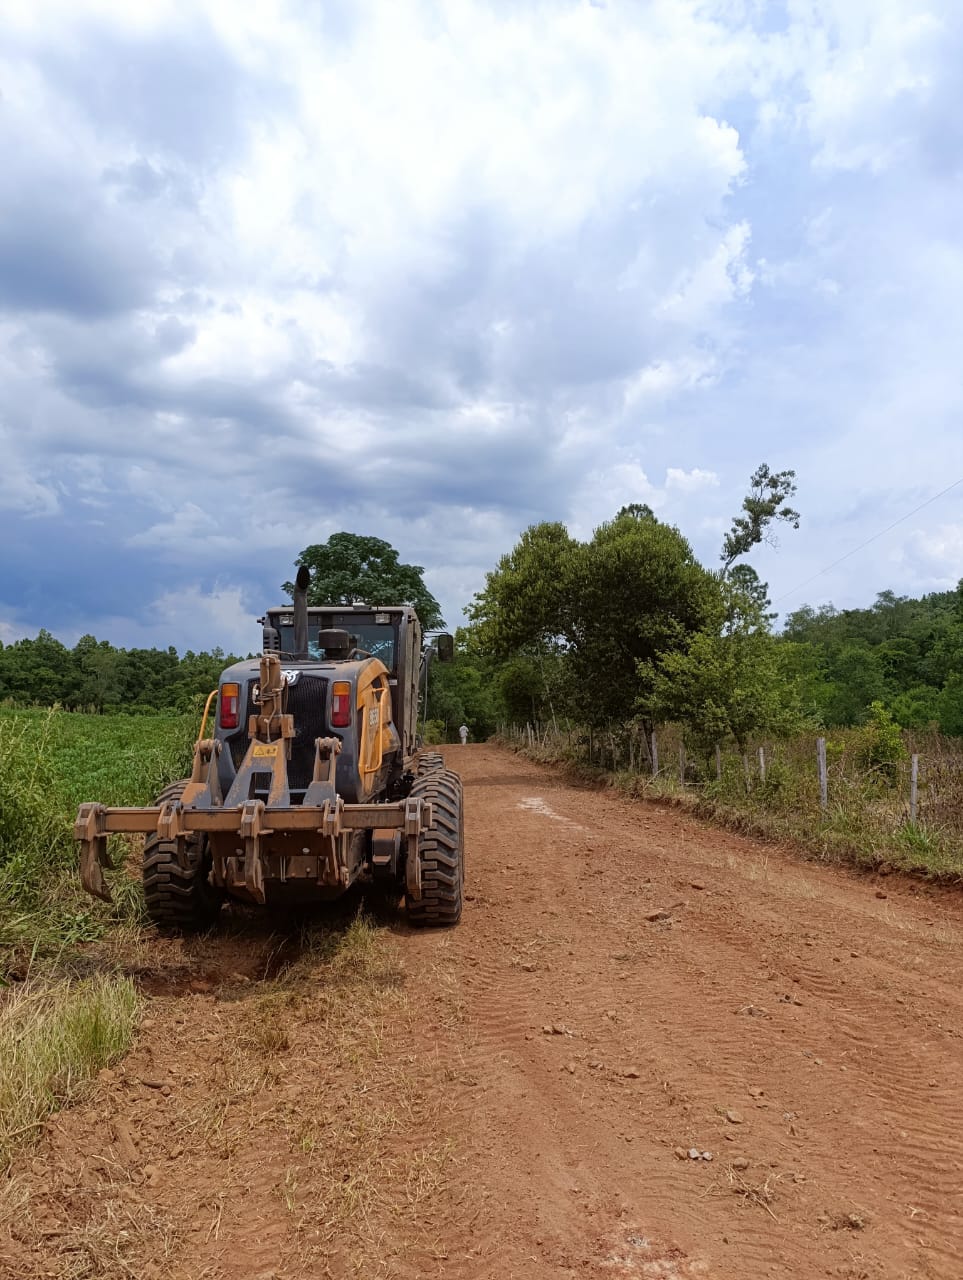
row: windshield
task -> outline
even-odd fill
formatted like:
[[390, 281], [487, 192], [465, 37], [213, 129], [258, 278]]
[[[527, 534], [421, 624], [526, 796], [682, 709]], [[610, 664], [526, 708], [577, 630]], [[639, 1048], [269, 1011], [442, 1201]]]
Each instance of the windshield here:
[[[353, 621], [338, 622], [340, 627], [356, 638], [357, 647], [380, 659], [389, 670], [393, 670], [395, 655], [395, 632], [391, 625]], [[308, 628], [308, 651], [311, 658], [321, 660], [324, 655], [317, 642], [318, 633], [321, 628], [319, 623], [311, 621]], [[278, 627], [282, 652], [289, 655], [294, 653], [294, 626], [283, 623]]]

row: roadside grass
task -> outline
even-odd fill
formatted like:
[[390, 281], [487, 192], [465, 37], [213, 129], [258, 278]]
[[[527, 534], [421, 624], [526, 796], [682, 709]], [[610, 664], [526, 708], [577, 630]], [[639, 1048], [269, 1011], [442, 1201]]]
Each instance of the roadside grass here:
[[[113, 716], [0, 708], [0, 963], [8, 973], [12, 955], [21, 970], [25, 954], [33, 960], [100, 935], [111, 923], [140, 920], [142, 903], [138, 886], [127, 877], [116, 877], [117, 900], [111, 908], [82, 894], [76, 872], [77, 861], [72, 832], [77, 805], [90, 799], [116, 805], [149, 803], [167, 782], [188, 772], [194, 724], [192, 717], [169, 715]], [[119, 837], [112, 846], [115, 859], [126, 849]]]
[[0, 1005], [0, 1167], [6, 1169], [19, 1146], [36, 1133], [52, 1110], [77, 1098], [91, 1078], [125, 1053], [132, 1039], [140, 1005], [132, 981], [122, 977], [99, 977], [81, 981], [50, 984], [38, 979], [9, 989]]
[[[137, 1016], [138, 1000], [132, 981], [114, 974], [79, 980], [70, 973], [76, 967], [77, 945], [98, 938], [110, 928], [129, 937], [141, 930], [144, 903], [139, 883], [123, 872], [113, 876], [114, 904], [102, 904], [84, 895], [79, 883], [72, 829], [78, 803], [92, 799], [114, 804], [148, 803], [170, 778], [185, 774], [193, 726], [189, 717], [153, 715], [112, 717], [0, 708], [0, 1166], [6, 1168], [19, 1144], [31, 1140], [51, 1111], [75, 1099], [96, 1071], [127, 1052]], [[113, 850], [119, 862], [129, 848], [119, 836]]]
[[[827, 732], [829, 802], [825, 812], [820, 806], [814, 734], [753, 746], [745, 755], [723, 751], [719, 777], [714, 760], [681, 753], [682, 735], [678, 726], [662, 726], [658, 731], [660, 769], [653, 778], [649, 759], [628, 769], [613, 750], [604, 766], [586, 761], [586, 736], [573, 732], [505, 733], [496, 740], [536, 761], [561, 767], [575, 779], [608, 785], [637, 798], [679, 806], [702, 818], [749, 836], [795, 843], [822, 860], [873, 869], [896, 870], [951, 883], [963, 882], [963, 744], [931, 734], [904, 734], [889, 759], [874, 760], [873, 726]], [[915, 821], [910, 818], [910, 758], [915, 752], [920, 760], [918, 809]], [[758, 765], [758, 746], [764, 746], [765, 777]]]

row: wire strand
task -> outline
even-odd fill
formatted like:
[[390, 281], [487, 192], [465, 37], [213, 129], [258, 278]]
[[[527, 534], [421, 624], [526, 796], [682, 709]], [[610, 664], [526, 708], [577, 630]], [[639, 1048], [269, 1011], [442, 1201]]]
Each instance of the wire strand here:
[[771, 603], [777, 604], [794, 594], [901, 524], [923, 509], [963, 483], [963, 475], [961, 477], [889, 525], [861, 543], [793, 588], [777, 597]]

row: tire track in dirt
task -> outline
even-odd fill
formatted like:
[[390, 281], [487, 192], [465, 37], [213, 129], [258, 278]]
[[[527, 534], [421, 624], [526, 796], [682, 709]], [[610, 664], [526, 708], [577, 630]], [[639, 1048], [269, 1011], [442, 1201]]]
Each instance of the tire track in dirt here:
[[[472, 1071], [485, 1090], [459, 1102], [475, 1177], [503, 1184], [504, 1216], [489, 1221], [484, 1238], [518, 1241], [497, 1259], [517, 1275], [642, 1274], [650, 1259], [620, 1249], [620, 1239], [658, 1239], [667, 1259], [652, 1274], [758, 1275], [957, 1276], [963, 1273], [958, 1081], [963, 1079], [959, 957], [927, 933], [926, 917], [937, 913], [950, 933], [960, 928], [959, 903], [892, 887], [884, 921], [869, 880], [814, 866], [667, 811], [559, 786], [549, 773], [520, 760], [514, 776], [501, 755], [477, 748], [448, 756], [465, 773], [473, 904], [451, 947], [467, 1022]], [[679, 1160], [673, 1151], [712, 1150], [713, 1161]], [[540, 1028], [553, 1022], [577, 1034], [545, 1036]], [[906, 934], [922, 960], [906, 969]], [[570, 824], [588, 825], [592, 831], [573, 839]], [[670, 920], [646, 920], [657, 909], [670, 910]]]

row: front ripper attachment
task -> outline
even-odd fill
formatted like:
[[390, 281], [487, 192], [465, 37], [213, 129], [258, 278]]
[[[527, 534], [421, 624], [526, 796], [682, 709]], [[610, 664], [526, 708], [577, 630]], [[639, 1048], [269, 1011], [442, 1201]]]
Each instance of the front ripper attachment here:
[[[313, 778], [300, 805], [291, 805], [287, 769], [290, 742], [294, 735], [293, 717], [285, 713], [283, 680], [277, 655], [264, 655], [261, 666], [260, 713], [249, 720], [250, 746], [228, 794], [222, 797], [216, 764], [221, 744], [209, 738], [197, 741], [192, 774], [179, 799], [144, 808], [108, 808], [99, 804], [81, 805], [73, 832], [80, 846], [80, 878], [85, 891], [102, 900], [112, 901], [103, 870], [112, 868], [107, 851], [107, 836], [117, 832], [156, 833], [164, 841], [176, 844], [179, 862], [187, 837], [200, 834], [210, 843], [212, 880], [228, 893], [248, 901], [265, 903], [269, 884], [284, 885], [293, 880], [337, 891], [345, 889], [363, 869], [363, 860], [347, 856], [356, 832], [378, 832], [381, 847], [391, 845], [393, 831], [399, 851], [403, 841], [408, 897], [416, 901], [421, 895], [419, 840], [432, 823], [432, 805], [418, 796], [392, 803], [346, 804], [336, 789], [336, 761], [342, 745], [338, 738], [317, 738]], [[267, 779], [266, 800], [250, 796], [263, 779]]]
[[103, 873], [104, 868], [113, 869], [107, 851], [107, 838], [105, 821], [107, 810], [103, 805], [88, 803], [80, 806], [74, 829], [74, 837], [81, 844], [80, 875], [83, 888], [91, 895], [105, 902], [112, 902], [112, 896]]

